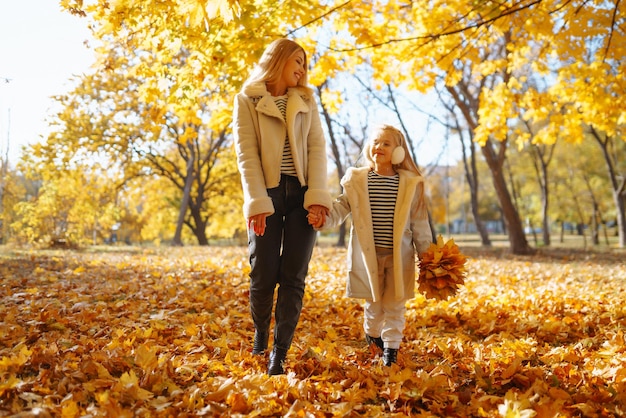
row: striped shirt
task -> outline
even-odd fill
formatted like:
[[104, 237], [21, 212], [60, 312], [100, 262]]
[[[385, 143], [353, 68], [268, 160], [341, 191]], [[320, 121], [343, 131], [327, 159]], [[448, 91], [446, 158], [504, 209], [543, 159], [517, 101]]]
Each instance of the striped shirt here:
[[393, 223], [395, 207], [399, 184], [399, 175], [389, 176], [383, 176], [378, 174], [371, 170], [368, 174], [368, 189], [373, 225], [375, 246], [386, 248], [393, 248]]
[[[285, 144], [283, 150], [281, 165], [281, 173], [292, 176], [297, 176], [289, 142], [287, 135], [285, 138]], [[284, 120], [286, 121], [287, 96], [286, 95], [282, 96], [276, 96], [274, 99], [276, 104], [282, 115]]]

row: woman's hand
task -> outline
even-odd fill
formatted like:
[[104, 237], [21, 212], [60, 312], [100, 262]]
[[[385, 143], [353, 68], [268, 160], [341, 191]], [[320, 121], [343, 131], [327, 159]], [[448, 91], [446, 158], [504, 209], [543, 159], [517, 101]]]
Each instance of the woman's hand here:
[[319, 205], [311, 205], [308, 209], [308, 213], [307, 217], [309, 224], [315, 228], [322, 228], [326, 221], [326, 217], [329, 213], [329, 209], [323, 206]]
[[263, 236], [265, 232], [266, 226], [266, 219], [268, 215], [266, 212], [262, 214], [254, 215], [248, 218], [248, 229], [253, 231], [257, 236]]

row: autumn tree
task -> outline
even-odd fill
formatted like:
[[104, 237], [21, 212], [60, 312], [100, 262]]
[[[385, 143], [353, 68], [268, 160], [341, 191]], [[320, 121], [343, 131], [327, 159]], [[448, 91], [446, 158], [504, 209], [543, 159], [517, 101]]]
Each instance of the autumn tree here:
[[[589, 135], [595, 140], [601, 151], [604, 158], [608, 180], [611, 187], [615, 208], [619, 237], [620, 247], [626, 246], [626, 162], [624, 158], [626, 154], [626, 139], [619, 137], [606, 131], [600, 131], [594, 126], [589, 126]], [[597, 219], [594, 215], [594, 225]]]
[[[612, 186], [606, 174], [606, 163], [603, 155], [599, 147], [591, 141], [582, 141], [577, 144], [573, 144], [566, 147], [557, 147], [555, 155], [555, 168], [553, 172], [554, 179], [553, 186], [559, 192], [554, 194], [559, 203], [552, 210], [553, 218], [566, 222], [588, 225], [592, 235], [592, 242], [598, 245], [600, 236], [600, 228], [604, 227], [605, 241], [608, 241], [606, 228], [609, 221], [616, 225], [617, 217], [614, 201], [612, 205]], [[581, 228], [578, 232], [585, 233], [585, 229]]]
[[[208, 177], [217, 157], [228, 158], [219, 151], [228, 144], [227, 129], [231, 120], [233, 96], [268, 42], [287, 31], [286, 21], [292, 29], [309, 24], [325, 12], [318, 6], [305, 1], [295, 2], [288, 7], [272, 3], [242, 3], [241, 8], [215, 7], [215, 3], [193, 2], [180, 3], [145, 0], [138, 8], [136, 2], [119, 1], [114, 4], [104, 1], [88, 3], [69, 1], [62, 3], [70, 12], [88, 18], [99, 45], [95, 79], [99, 77], [108, 85], [103, 90], [119, 95], [119, 104], [132, 99], [131, 106], [111, 104], [116, 110], [98, 121], [103, 125], [113, 120], [114, 130], [133, 129], [132, 133], [121, 135], [92, 123], [102, 134], [100, 144], [107, 148], [119, 143], [140, 161], [149, 162], [146, 166], [171, 180], [181, 191], [181, 202], [174, 242], [180, 244], [181, 226], [183, 222], [193, 229], [201, 244], [207, 243], [206, 230], [209, 213], [203, 205], [210, 187], [218, 191], [217, 179]], [[178, 161], [172, 160], [164, 151], [173, 148], [178, 150]], [[98, 107], [103, 98], [91, 95], [91, 109]], [[119, 114], [135, 111], [134, 116], [112, 118], [110, 114]], [[233, 195], [238, 189], [220, 188]], [[232, 184], [228, 175], [221, 179]], [[74, 108], [67, 102], [66, 109]], [[123, 118], [124, 126], [118, 124]]]
[[464, 171], [464, 177], [469, 189], [470, 207], [475, 225], [483, 246], [490, 247], [491, 241], [487, 228], [480, 214], [480, 202], [479, 191], [480, 179], [477, 166], [479, 156], [477, 150], [477, 145], [473, 139], [473, 130], [468, 128], [467, 118], [470, 118], [473, 99], [470, 93], [470, 87], [467, 82], [461, 81], [454, 87], [436, 87], [439, 99], [447, 113], [445, 124], [449, 132], [453, 132], [459, 141], [462, 153], [461, 160]]
[[[447, 86], [456, 87], [468, 63], [476, 86], [488, 78], [494, 81], [479, 88], [477, 96], [475, 138], [492, 169], [494, 183], [507, 218], [512, 252], [523, 253], [529, 250], [501, 175], [507, 141], [514, 132], [510, 130], [511, 122], [521, 119], [547, 120], [549, 111], [541, 107], [543, 103], [555, 103], [554, 97], [547, 101], [547, 90], [522, 89], [520, 84], [528, 75], [528, 69], [540, 74], [555, 73], [550, 91], [569, 98], [556, 103], [571, 103], [574, 109], [578, 95], [572, 86], [585, 80], [587, 92], [619, 84], [620, 62], [617, 58], [623, 56], [624, 33], [620, 28], [620, 3], [597, 1], [572, 1], [565, 4], [554, 1], [530, 1], [513, 2], [439, 2], [400, 4], [393, 2], [370, 2], [362, 7], [342, 10], [344, 30], [353, 36], [332, 46], [337, 53], [366, 53], [374, 57], [376, 76], [382, 79], [406, 79], [415, 88], [423, 91], [432, 87], [441, 74]], [[558, 113], [561, 117], [551, 117], [550, 122], [559, 121], [561, 129], [581, 130], [583, 126], [579, 117], [572, 117], [572, 112]], [[614, 116], [602, 127], [616, 129], [623, 106], [615, 106], [608, 111]], [[611, 72], [606, 71], [606, 65], [597, 65], [606, 58], [617, 64]], [[590, 100], [588, 104], [597, 108], [608, 105], [609, 101]], [[578, 135], [565, 135], [569, 141]], [[550, 135], [544, 134], [541, 139], [549, 140]], [[588, 113], [587, 118], [598, 120]], [[496, 48], [501, 48], [501, 53], [496, 54]], [[589, 65], [578, 65], [586, 60]]]
[[[174, 140], [176, 152], [163, 153], [147, 152], [142, 154], [152, 171], [169, 180], [180, 193], [181, 198], [178, 204], [179, 210], [173, 242], [174, 245], [182, 245], [182, 228], [183, 224], [187, 225], [195, 235], [199, 245], [208, 245], [207, 226], [211, 214], [207, 209], [206, 204], [210, 197], [219, 195], [234, 196], [237, 189], [229, 189], [220, 185], [223, 182], [230, 185], [237, 174], [235, 170], [225, 173], [220, 178], [214, 174], [214, 170], [220, 162], [220, 156], [227, 159], [234, 157], [226, 155], [222, 152], [227, 142], [227, 138], [224, 132], [219, 133], [209, 132], [203, 137], [187, 138], [184, 144]], [[185, 134], [170, 126], [170, 131], [175, 135], [183, 136]], [[200, 126], [190, 127], [195, 132], [205, 132]]]
[[119, 214], [115, 199], [115, 194], [105, 176], [101, 175], [104, 170], [93, 167], [76, 167], [76, 169], [53, 173], [44, 173], [41, 179], [41, 185], [31, 198], [17, 203], [15, 209], [17, 216], [11, 226], [14, 236], [18, 242], [45, 246], [52, 245], [71, 246], [85, 244], [94, 244], [109, 236], [112, 227], [118, 220]]
[[[141, 101], [141, 92], [146, 84], [142, 76], [132, 76], [132, 63], [136, 58], [121, 46], [113, 44], [101, 58], [107, 63], [103, 70], [83, 75], [75, 89], [67, 95], [56, 97], [62, 108], [54, 122], [57, 126], [45, 143], [36, 148], [36, 153], [53, 166], [60, 167], [73, 160], [97, 158], [108, 162], [111, 172], [118, 172], [118, 188], [133, 178], [156, 174], [173, 182], [180, 199], [176, 204], [178, 216], [172, 243], [182, 245], [182, 228], [184, 224], [191, 229], [200, 245], [208, 245], [207, 224], [212, 212], [207, 211], [207, 200], [218, 190], [225, 191], [226, 196], [237, 196], [238, 188], [221, 188], [220, 182], [232, 183], [230, 178], [236, 176], [235, 169], [218, 177], [213, 174], [213, 169], [226, 160], [235, 158], [229, 153], [221, 153], [228, 148], [229, 140], [224, 130], [217, 132], [211, 129], [210, 120], [213, 112], [208, 108], [212, 92], [208, 91], [195, 98], [193, 106], [185, 109], [185, 114], [181, 116], [166, 101], [156, 97], [150, 102]], [[182, 53], [170, 62], [171, 68], [186, 65], [189, 55]], [[164, 82], [162, 86], [167, 92], [166, 96], [175, 95], [176, 91], [167, 90], [171, 83]]]
[[9, 243], [12, 239], [12, 232], [11, 225], [18, 219], [18, 215], [15, 210], [15, 207], [18, 202], [29, 200], [35, 193], [36, 185], [17, 170], [9, 168], [7, 163], [5, 167], [2, 182], [2, 191], [0, 205], [0, 243], [4, 244]]
[[[525, 135], [531, 138], [529, 142], [524, 139], [517, 141], [518, 147], [513, 148], [507, 167], [512, 173], [509, 182], [520, 193], [513, 192], [517, 202], [525, 201], [525, 226], [531, 229], [536, 245], [538, 243], [536, 226], [541, 225], [542, 244], [548, 247], [551, 243], [551, 228], [550, 207], [552, 184], [550, 180], [550, 167], [554, 159], [554, 154], [557, 143], [556, 138], [552, 143], [539, 142], [532, 139], [541, 128], [525, 121], [524, 125]], [[517, 166], [517, 170], [510, 168], [510, 166]], [[528, 206], [537, 206], [538, 209], [532, 208]], [[533, 185], [538, 186], [533, 189]]]
[[[511, 249], [515, 253], [531, 252], [502, 174], [509, 138], [521, 136], [515, 130], [519, 120], [550, 122], [537, 135], [537, 141], [551, 141], [555, 132], [560, 129], [566, 141], [576, 141], [585, 126], [594, 126], [597, 131], [617, 139], [622, 139], [624, 99], [622, 84], [624, 45], [622, 2], [574, 0], [563, 3], [557, 0], [486, 1], [474, 2], [441, 0], [409, 3], [377, 1], [356, 4], [339, 2], [321, 5], [295, 0], [284, 3], [198, 1], [179, 4], [144, 0], [139, 8], [131, 1], [81, 3], [73, 1], [63, 2], [68, 10], [88, 16], [98, 38], [112, 36], [128, 48], [155, 57], [157, 64], [137, 59], [131, 70], [147, 78], [140, 95], [147, 101], [162, 92], [165, 83], [172, 93], [166, 99], [178, 116], [207, 85], [220, 87], [211, 99], [222, 116], [214, 115], [210, 122], [226, 126], [233, 94], [238, 90], [249, 67], [272, 38], [296, 35], [308, 51], [320, 51], [317, 71], [332, 74], [346, 70], [343, 59], [347, 56], [356, 63], [369, 62], [375, 79], [387, 84], [393, 82], [425, 93], [442, 80], [445, 86], [454, 88], [467, 70], [476, 89], [472, 98], [476, 101], [470, 127], [490, 170], [507, 224]], [[550, 82], [547, 89], [523, 88], [530, 72], [547, 76]], [[188, 65], [172, 70], [167, 64], [183, 48], [189, 53]], [[333, 25], [333, 36], [318, 30], [325, 25]], [[595, 100], [599, 93], [607, 100]], [[555, 102], [559, 112], [551, 112]], [[158, 11], [146, 15], [145, 10]]]

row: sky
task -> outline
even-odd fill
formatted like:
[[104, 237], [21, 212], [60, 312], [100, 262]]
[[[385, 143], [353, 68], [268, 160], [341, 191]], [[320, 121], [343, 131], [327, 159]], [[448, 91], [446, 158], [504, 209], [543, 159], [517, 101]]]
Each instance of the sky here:
[[94, 60], [94, 53], [84, 44], [91, 39], [86, 20], [62, 11], [57, 0], [0, 0], [0, 150], [2, 159], [8, 154], [10, 165], [14, 168], [22, 154], [21, 146], [40, 142], [49, 131], [46, 119], [54, 115], [54, 102], [50, 96], [66, 93], [72, 88], [71, 81], [72, 77], [87, 71]]

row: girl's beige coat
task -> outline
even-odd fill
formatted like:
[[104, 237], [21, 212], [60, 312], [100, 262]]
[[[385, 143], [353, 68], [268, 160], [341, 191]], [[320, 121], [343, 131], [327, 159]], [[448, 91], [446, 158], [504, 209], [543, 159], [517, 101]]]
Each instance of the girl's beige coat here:
[[280, 169], [285, 139], [287, 134], [298, 178], [302, 186], [308, 186], [304, 201], [304, 207], [319, 205], [330, 208], [333, 202], [327, 189], [327, 169], [326, 144], [319, 117], [317, 106], [310, 90], [303, 87], [289, 88], [287, 94], [288, 98], [285, 121], [273, 98], [267, 90], [264, 83], [258, 82], [247, 86], [235, 97], [233, 128], [238, 165], [241, 176], [244, 195], [243, 213], [246, 219], [254, 215], [265, 213], [269, 215], [274, 213], [274, 206], [267, 193], [267, 189], [277, 187], [280, 181]]
[[[352, 220], [348, 253], [348, 270], [347, 296], [377, 301], [381, 300], [381, 287], [378, 283], [378, 270], [367, 182], [369, 167], [349, 168], [341, 182], [344, 192], [335, 201], [324, 228], [332, 228], [343, 222], [351, 212]], [[393, 239], [394, 277], [396, 293], [395, 300], [407, 300], [415, 296], [416, 270], [416, 252], [420, 253], [426, 250], [432, 241], [432, 236], [424, 200], [424, 178], [408, 171], [399, 170], [399, 186], [393, 221]]]

